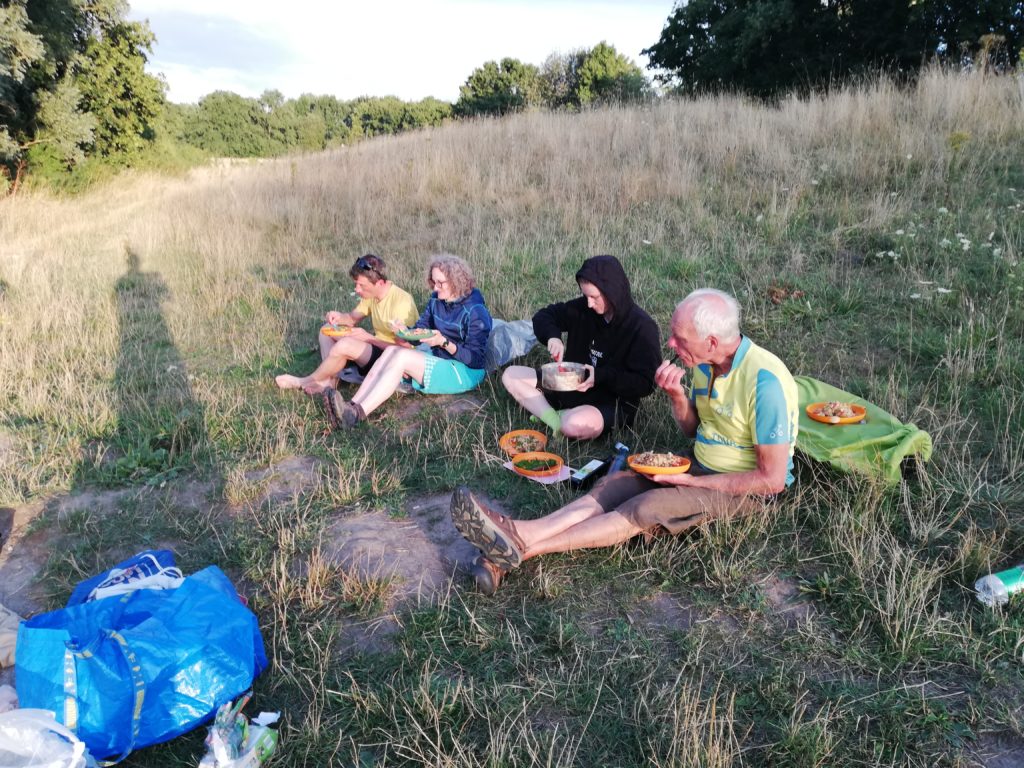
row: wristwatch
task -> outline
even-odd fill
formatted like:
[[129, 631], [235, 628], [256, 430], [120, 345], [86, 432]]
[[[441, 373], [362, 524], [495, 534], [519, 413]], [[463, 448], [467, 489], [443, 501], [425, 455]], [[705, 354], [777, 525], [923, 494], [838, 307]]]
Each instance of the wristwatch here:
[[454, 342], [450, 340], [446, 340], [444, 345], [445, 351], [447, 351], [450, 355], [454, 355], [457, 348]]

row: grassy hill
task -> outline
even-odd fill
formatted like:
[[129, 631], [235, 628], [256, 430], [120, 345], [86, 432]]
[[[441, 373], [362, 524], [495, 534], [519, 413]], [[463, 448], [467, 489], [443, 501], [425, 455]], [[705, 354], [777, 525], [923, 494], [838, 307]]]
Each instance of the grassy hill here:
[[[257, 684], [257, 708], [284, 710], [280, 765], [984, 765], [987, 754], [1024, 755], [1023, 602], [993, 613], [977, 604], [969, 588], [978, 574], [1024, 561], [1024, 92], [1014, 79], [932, 73], [909, 91], [881, 82], [771, 108], [735, 97], [458, 124], [315, 155], [199, 169], [183, 179], [133, 175], [74, 199], [23, 195], [0, 203], [0, 505], [39, 511], [25, 540], [51, 552], [37, 590], [52, 607], [62, 604], [74, 582], [148, 545], [173, 545], [186, 572], [213, 561], [232, 573], [260, 618], [273, 666]], [[273, 373], [312, 369], [315, 334], [324, 310], [354, 305], [346, 269], [362, 252], [380, 253], [422, 304], [424, 260], [439, 250], [461, 254], [474, 266], [494, 316], [523, 319], [545, 302], [575, 296], [574, 272], [589, 254], [616, 253], [632, 278], [635, 296], [665, 330], [673, 305], [694, 287], [713, 286], [735, 293], [744, 308], [743, 330], [791, 366], [867, 398], [932, 434], [936, 455], [901, 486], [888, 489], [801, 462], [797, 488], [766, 517], [721, 523], [693, 536], [531, 561], [492, 599], [475, 595], [463, 581], [438, 601], [395, 604], [395, 579], [345, 569], [330, 558], [338, 522], [374, 509], [401, 520], [416, 500], [439, 497], [466, 481], [522, 516], [539, 516], [569, 499], [569, 489], [532, 487], [501, 469], [497, 436], [527, 421], [492, 376], [479, 391], [481, 407], [459, 414], [438, 403], [396, 400], [352, 433], [325, 436], [315, 403], [273, 387]], [[646, 402], [629, 445], [681, 448], [663, 397]], [[191, 765], [202, 751], [200, 734], [135, 754], [125, 765]], [[267, 493], [267, 470], [298, 458], [310, 461], [312, 480], [291, 494]], [[370, 626], [397, 611], [387, 642], [344, 644], [354, 626]], [[610, 444], [563, 446], [570, 464], [606, 453]]]

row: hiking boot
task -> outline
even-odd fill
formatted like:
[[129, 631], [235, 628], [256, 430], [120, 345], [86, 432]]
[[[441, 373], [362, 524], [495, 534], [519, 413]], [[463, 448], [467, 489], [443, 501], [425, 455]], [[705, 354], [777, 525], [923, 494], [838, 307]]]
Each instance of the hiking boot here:
[[338, 391], [331, 387], [326, 387], [322, 394], [321, 402], [331, 430], [346, 429], [354, 427], [361, 419], [361, 410], [357, 404], [347, 402]]
[[471, 568], [471, 572], [477, 588], [483, 595], [491, 596], [496, 592], [508, 571], [481, 554], [474, 561]]
[[465, 486], [461, 486], [453, 493], [450, 509], [453, 523], [466, 540], [478, 548], [483, 554], [497, 565], [505, 569], [515, 568], [520, 565], [526, 545], [516, 531], [514, 522], [509, 518], [490, 509], [477, 500], [470, 490]]

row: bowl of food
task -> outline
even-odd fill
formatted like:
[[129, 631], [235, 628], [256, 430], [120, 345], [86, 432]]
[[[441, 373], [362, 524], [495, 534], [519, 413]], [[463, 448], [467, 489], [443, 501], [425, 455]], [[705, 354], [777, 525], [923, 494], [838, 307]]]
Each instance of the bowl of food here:
[[579, 385], [586, 381], [589, 373], [585, 365], [571, 362], [553, 362], [540, 366], [540, 386], [542, 390], [557, 392], [575, 391]]
[[328, 337], [333, 338], [341, 337], [349, 334], [352, 332], [352, 328], [348, 326], [332, 324], [325, 324], [321, 329], [321, 333]]
[[408, 328], [404, 328], [395, 331], [395, 335], [401, 339], [410, 342], [419, 342], [434, 335], [435, 329]]
[[812, 403], [806, 407], [806, 413], [812, 419], [819, 422], [833, 425], [858, 423], [866, 417], [866, 409], [862, 406], [855, 404], [837, 401]]
[[517, 454], [512, 459], [512, 467], [515, 472], [526, 477], [546, 477], [557, 475], [561, 470], [564, 462], [562, 458], [554, 454], [540, 451]]
[[522, 429], [508, 432], [499, 439], [499, 446], [508, 456], [513, 457], [523, 453], [542, 451], [546, 446], [547, 438], [544, 434], [536, 430]]
[[646, 475], [661, 475], [686, 473], [691, 465], [691, 460], [684, 456], [679, 456], [669, 452], [665, 453], [653, 452], [647, 452], [633, 454], [627, 457], [627, 465], [636, 472]]

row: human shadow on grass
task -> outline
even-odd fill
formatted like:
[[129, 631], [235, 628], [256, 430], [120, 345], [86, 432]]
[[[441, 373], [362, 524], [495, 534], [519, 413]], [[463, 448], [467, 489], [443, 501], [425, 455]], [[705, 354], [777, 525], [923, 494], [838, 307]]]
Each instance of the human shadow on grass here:
[[95, 478], [108, 485], [148, 483], [158, 484], [200, 464], [209, 454], [204, 408], [195, 395], [187, 368], [172, 338], [162, 309], [171, 294], [160, 274], [141, 271], [138, 256], [129, 250], [126, 254], [127, 270], [115, 284], [119, 341], [113, 389], [117, 412], [117, 425], [94, 467], [84, 466], [83, 479], [89, 480], [92, 468]]

